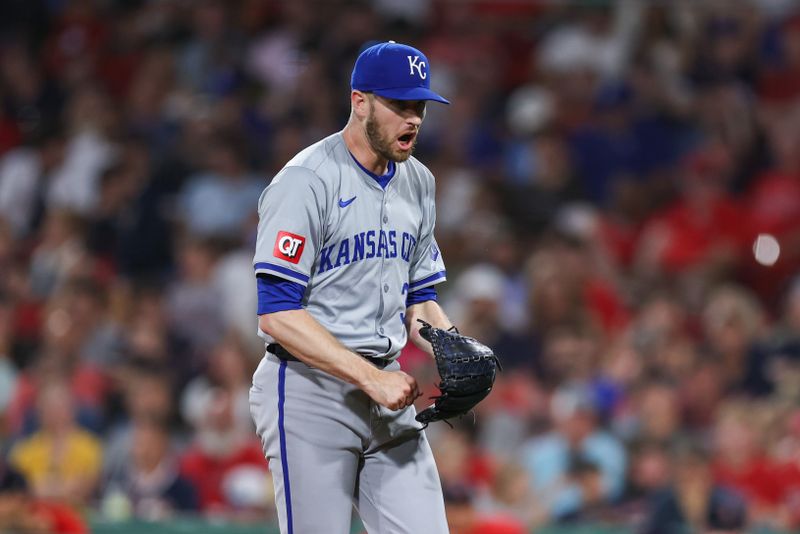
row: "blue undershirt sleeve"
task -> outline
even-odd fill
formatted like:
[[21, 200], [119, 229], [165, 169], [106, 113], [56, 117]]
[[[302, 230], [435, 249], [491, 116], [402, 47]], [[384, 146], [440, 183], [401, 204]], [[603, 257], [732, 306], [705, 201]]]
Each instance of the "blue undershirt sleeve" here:
[[259, 315], [289, 310], [302, 309], [302, 301], [306, 287], [298, 283], [274, 276], [260, 273], [257, 277], [258, 303], [258, 307], [257, 314]]
[[409, 293], [406, 300], [406, 307], [430, 300], [437, 301], [437, 294], [435, 286], [428, 286]]

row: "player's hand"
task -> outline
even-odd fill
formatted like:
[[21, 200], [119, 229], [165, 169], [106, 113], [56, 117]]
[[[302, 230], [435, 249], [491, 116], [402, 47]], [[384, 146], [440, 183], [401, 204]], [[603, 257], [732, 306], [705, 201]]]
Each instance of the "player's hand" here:
[[366, 393], [377, 403], [382, 405], [392, 410], [400, 410], [412, 404], [421, 394], [415, 378], [402, 371], [377, 371], [372, 381], [363, 388]]

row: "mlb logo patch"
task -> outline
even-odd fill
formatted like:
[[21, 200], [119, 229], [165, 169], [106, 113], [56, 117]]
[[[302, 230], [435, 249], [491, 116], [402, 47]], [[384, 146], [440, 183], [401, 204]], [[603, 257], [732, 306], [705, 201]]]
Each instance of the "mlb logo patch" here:
[[302, 255], [305, 243], [305, 237], [284, 231], [279, 231], [277, 235], [276, 241], [274, 246], [273, 255], [277, 258], [287, 261], [294, 264], [298, 263]]

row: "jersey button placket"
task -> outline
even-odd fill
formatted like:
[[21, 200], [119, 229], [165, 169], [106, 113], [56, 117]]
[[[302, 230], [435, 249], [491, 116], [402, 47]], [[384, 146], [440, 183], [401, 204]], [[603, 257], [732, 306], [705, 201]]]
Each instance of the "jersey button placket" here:
[[[387, 213], [388, 207], [388, 203], [386, 200], [386, 191], [384, 188], [383, 195], [383, 199], [380, 219], [382, 222], [380, 231], [388, 233], [386, 230], [386, 225], [388, 222], [388, 217]], [[384, 312], [386, 304], [382, 294], [380, 297], [380, 308], [378, 316], [378, 325], [380, 325], [382, 321], [382, 316]], [[384, 256], [381, 260], [381, 279], [385, 276], [387, 269], [387, 258]], [[383, 326], [379, 326], [378, 332], [381, 335], [385, 334], [385, 330]], [[384, 289], [384, 294], [388, 293], [388, 284], [384, 283], [383, 287]]]

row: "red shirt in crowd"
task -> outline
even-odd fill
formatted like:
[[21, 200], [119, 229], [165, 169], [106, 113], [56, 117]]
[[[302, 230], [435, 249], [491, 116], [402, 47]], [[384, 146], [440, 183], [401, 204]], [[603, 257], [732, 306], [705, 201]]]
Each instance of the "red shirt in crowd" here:
[[528, 532], [518, 520], [512, 518], [494, 517], [489, 518], [480, 518], [477, 522], [466, 534], [526, 534]]
[[777, 239], [781, 247], [781, 253], [777, 262], [769, 266], [760, 266], [751, 261], [747, 266], [746, 281], [758, 294], [767, 299], [779, 296], [787, 279], [794, 275], [800, 268], [800, 176], [774, 170], [761, 174], [747, 193], [747, 216], [748, 228], [747, 241], [753, 243], [759, 233], [770, 234]]
[[748, 209], [749, 227], [752, 234], [764, 232], [779, 236], [788, 232], [800, 230], [800, 176], [773, 170], [760, 175], [748, 193]]
[[28, 512], [38, 520], [49, 526], [48, 532], [54, 534], [88, 534], [89, 530], [82, 518], [74, 511], [66, 505], [49, 501], [34, 501], [29, 507]]
[[797, 463], [781, 464], [777, 470], [776, 479], [776, 484], [782, 488], [783, 492], [783, 503], [789, 514], [791, 527], [796, 528], [800, 527], [800, 467]]
[[759, 81], [758, 86], [758, 91], [760, 98], [770, 103], [789, 104], [800, 95], [800, 70], [796, 69], [774, 69], [766, 72]]
[[584, 298], [587, 307], [606, 332], [611, 333], [619, 332], [626, 327], [630, 319], [630, 315], [621, 297], [616, 291], [613, 285], [598, 276], [587, 281], [584, 290]]
[[194, 446], [185, 453], [181, 460], [181, 474], [191, 481], [197, 490], [201, 509], [205, 511], [221, 508], [228, 508], [233, 505], [227, 500], [223, 490], [223, 486], [226, 476], [232, 472], [235, 468], [243, 466], [251, 466], [267, 470], [267, 465], [259, 443], [255, 440], [240, 447], [225, 457], [214, 457], [201, 450], [198, 446]]
[[718, 461], [712, 466], [715, 479], [719, 484], [736, 490], [741, 493], [748, 502], [758, 506], [774, 507], [782, 502], [784, 495], [784, 486], [778, 482], [778, 475], [782, 469], [765, 456], [759, 456], [753, 458], [743, 466], [735, 467]]
[[598, 220], [599, 224], [598, 229], [598, 237], [603, 248], [616, 264], [624, 268], [628, 268], [633, 265], [636, 253], [639, 238], [643, 229], [641, 224], [635, 224], [615, 218], [607, 214], [601, 214]]
[[729, 197], [721, 197], [712, 201], [702, 210], [692, 206], [685, 200], [679, 200], [662, 215], [654, 220], [654, 224], [659, 224], [666, 232], [666, 241], [658, 259], [661, 267], [665, 272], [674, 273], [682, 272], [699, 266], [718, 253], [728, 250], [736, 254], [740, 252], [743, 238], [744, 218], [743, 213], [739, 206]]

